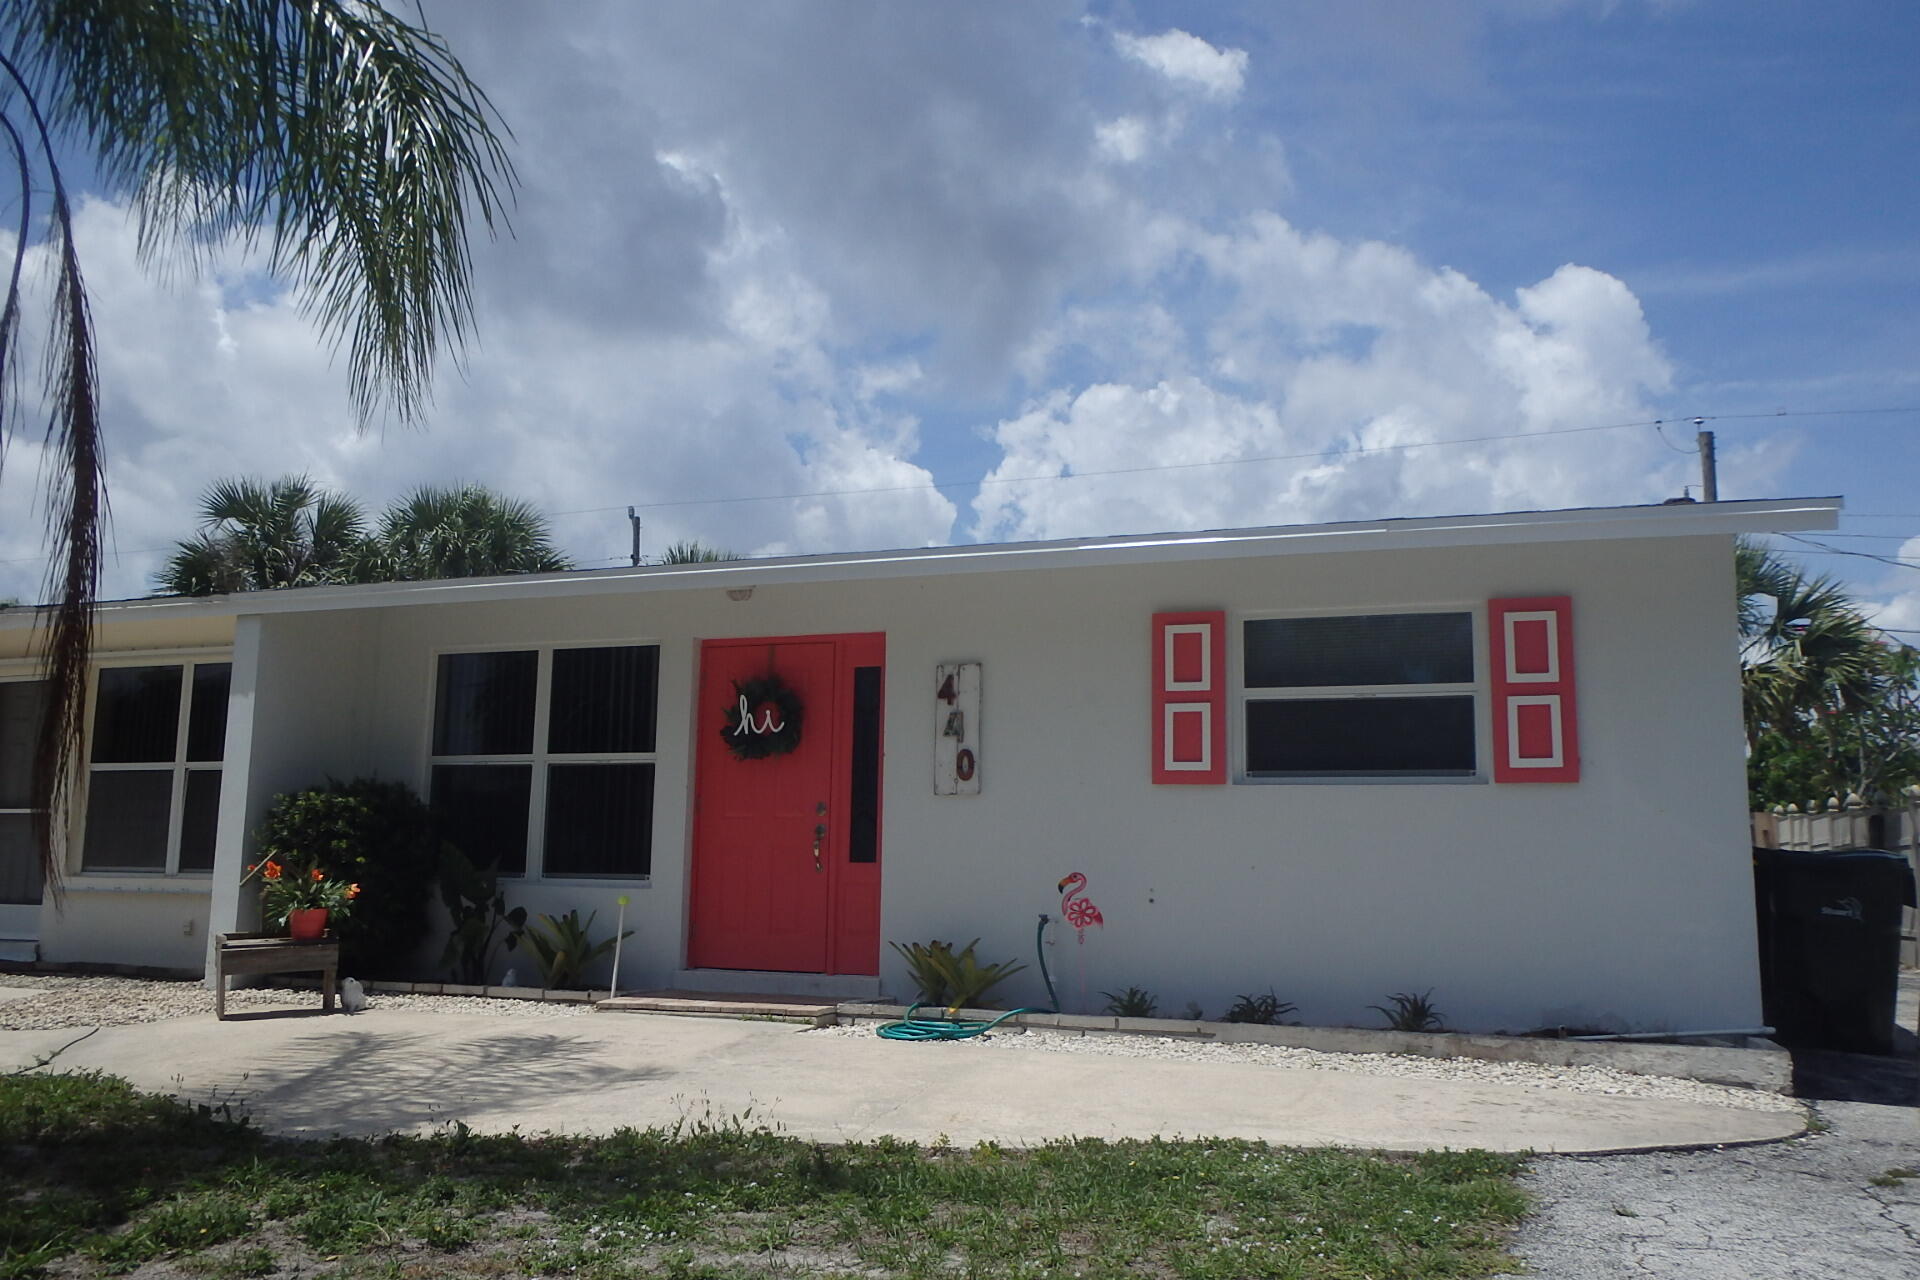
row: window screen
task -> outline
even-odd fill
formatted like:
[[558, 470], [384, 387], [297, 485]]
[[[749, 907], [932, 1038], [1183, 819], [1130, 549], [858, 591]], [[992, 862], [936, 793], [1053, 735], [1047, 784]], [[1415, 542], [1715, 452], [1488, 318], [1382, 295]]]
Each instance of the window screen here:
[[31, 794], [32, 764], [39, 734], [49, 698], [49, 685], [45, 680], [0, 682], [0, 810], [26, 810]]
[[209, 871], [213, 870], [222, 774], [221, 770], [191, 770], [186, 774], [178, 867], [182, 871]]
[[82, 858], [83, 870], [166, 870], [172, 798], [175, 771], [170, 769], [94, 771], [89, 778], [85, 837]]
[[524, 755], [532, 750], [538, 655], [535, 651], [442, 654], [438, 663], [433, 750], [434, 755]]
[[187, 760], [195, 762], [215, 762], [223, 759], [232, 668], [230, 663], [201, 663], [194, 666], [189, 719]]
[[463, 853], [478, 868], [494, 867], [499, 874], [518, 875], [525, 872], [532, 768], [530, 764], [436, 765], [431, 772], [431, 809], [439, 834]]
[[553, 659], [548, 751], [558, 754], [644, 753], [653, 751], [658, 651], [653, 645], [628, 647], [555, 650]]
[[549, 875], [614, 876], [645, 876], [649, 874], [654, 765], [650, 763], [612, 763], [604, 764], [554, 764], [548, 769], [543, 870]]
[[98, 675], [91, 760], [95, 763], [150, 763], [174, 761], [178, 747], [177, 736], [183, 668], [174, 666], [103, 668]]
[[1247, 774], [1252, 777], [1320, 776], [1470, 776], [1476, 769], [1473, 696], [1449, 696], [1263, 700], [1249, 702], [1246, 708]]
[[43, 877], [33, 824], [36, 818], [30, 813], [0, 813], [0, 904], [17, 905], [38, 904], [42, 899]]
[[1249, 689], [1470, 683], [1474, 679], [1472, 615], [1463, 612], [1248, 620], [1244, 625], [1245, 686]]

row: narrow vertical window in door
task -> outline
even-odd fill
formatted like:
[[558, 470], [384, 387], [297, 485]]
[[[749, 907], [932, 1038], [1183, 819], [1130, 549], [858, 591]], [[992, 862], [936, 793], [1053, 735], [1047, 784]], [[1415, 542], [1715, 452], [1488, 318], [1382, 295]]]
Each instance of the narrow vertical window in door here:
[[880, 763], [881, 667], [863, 666], [854, 669], [851, 735], [851, 786], [850, 790], [848, 859], [850, 863], [874, 863], [878, 861]]

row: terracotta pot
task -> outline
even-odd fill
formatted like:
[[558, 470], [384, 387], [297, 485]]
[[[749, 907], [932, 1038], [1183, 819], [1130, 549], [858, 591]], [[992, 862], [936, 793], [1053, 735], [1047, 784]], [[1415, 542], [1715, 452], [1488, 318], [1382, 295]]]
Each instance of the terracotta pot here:
[[318, 940], [325, 934], [329, 915], [328, 909], [298, 909], [289, 913], [288, 920], [289, 936], [297, 940]]

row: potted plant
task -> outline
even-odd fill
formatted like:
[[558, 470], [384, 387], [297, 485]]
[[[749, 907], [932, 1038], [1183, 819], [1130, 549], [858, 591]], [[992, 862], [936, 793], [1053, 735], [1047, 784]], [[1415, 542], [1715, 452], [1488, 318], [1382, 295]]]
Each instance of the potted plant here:
[[325, 935], [330, 919], [346, 917], [360, 893], [359, 885], [327, 874], [320, 866], [283, 856], [268, 858], [247, 868], [247, 880], [260, 877], [262, 913], [268, 924], [285, 929], [291, 938], [313, 941]]

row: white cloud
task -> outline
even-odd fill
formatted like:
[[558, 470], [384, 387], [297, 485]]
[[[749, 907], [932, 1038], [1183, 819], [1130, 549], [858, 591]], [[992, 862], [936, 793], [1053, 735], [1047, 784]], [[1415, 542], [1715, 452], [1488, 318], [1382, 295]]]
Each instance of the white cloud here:
[[[1305, 233], [1266, 213], [1227, 233], [1190, 230], [1183, 259], [1205, 264], [1207, 282], [1231, 294], [1217, 311], [1196, 319], [1185, 343], [1159, 338], [1163, 371], [1192, 351], [1190, 369], [1043, 395], [994, 429], [1003, 457], [975, 504], [975, 533], [982, 537], [1054, 537], [1106, 532], [1651, 500], [1675, 494], [1690, 477], [1651, 435], [1565, 434], [1548, 443], [1522, 439], [1462, 446], [1437, 443], [1485, 436], [1530, 435], [1647, 418], [1649, 397], [1667, 388], [1671, 373], [1631, 292], [1605, 273], [1568, 265], [1503, 304], [1456, 271], [1426, 266], [1396, 246]], [[1095, 479], [1043, 479], [1150, 465], [1169, 469]], [[1062, 338], [1041, 364], [1056, 366], [1087, 350]], [[1076, 333], [1102, 333], [1097, 319], [1081, 314]]]
[[1114, 45], [1124, 57], [1150, 69], [1179, 86], [1196, 90], [1209, 98], [1224, 101], [1237, 97], [1243, 88], [1249, 57], [1245, 51], [1237, 48], [1220, 49], [1201, 38], [1179, 29], [1170, 29], [1157, 35], [1139, 36], [1124, 32], [1114, 32]]
[[[523, 184], [511, 238], [476, 247], [479, 342], [462, 374], [443, 369], [430, 430], [359, 435], [351, 429], [344, 377], [290, 299], [229, 256], [203, 284], [165, 289], [135, 262], [132, 232], [117, 205], [88, 203], [80, 243], [95, 297], [118, 547], [136, 553], [186, 534], [201, 489], [220, 475], [306, 472], [379, 504], [417, 484], [480, 480], [553, 512], [562, 542], [583, 565], [624, 560], [627, 503], [641, 505], [649, 549], [686, 536], [747, 551], [818, 551], [951, 540], [1656, 498], [1679, 491], [1687, 463], [1652, 440], [1611, 436], [1355, 455], [1354, 449], [1644, 417], [1670, 375], [1631, 292], [1608, 274], [1572, 265], [1501, 298], [1397, 245], [1303, 229], [1274, 211], [1289, 191], [1280, 137], [1250, 121], [1201, 130], [1246, 93], [1249, 56], [1183, 31], [1060, 39], [1078, 11], [1072, 0], [953, 13], [924, 7], [757, 11], [758, 39], [741, 41], [734, 18], [705, 5], [576, 4], [557, 11], [478, 0], [433, 15], [512, 125]], [[1, 595], [37, 592], [39, 538], [27, 510], [37, 449], [18, 439], [0, 485]], [[931, 479], [995, 476], [965, 522]], [[141, 592], [158, 556], [129, 554], [109, 570], [108, 594]], [[1298, 452], [1295, 460], [1138, 473], [1140, 467]], [[1756, 490], [1782, 459], [1729, 453]], [[1103, 470], [1134, 474], [1052, 482], [1027, 477]]]
[[[1869, 588], [1862, 601], [1869, 618], [1877, 625], [1895, 633], [1895, 637], [1911, 645], [1920, 646], [1920, 572], [1902, 566], [1888, 566], [1888, 572], [1877, 588]], [[1920, 565], [1920, 536], [1901, 542], [1897, 551], [1888, 553], [1890, 559], [1904, 561], [1909, 565]]]
[[1099, 124], [1096, 128], [1096, 140], [1099, 150], [1116, 161], [1127, 164], [1137, 162], [1147, 154], [1150, 140], [1150, 126], [1142, 116], [1129, 115]]

